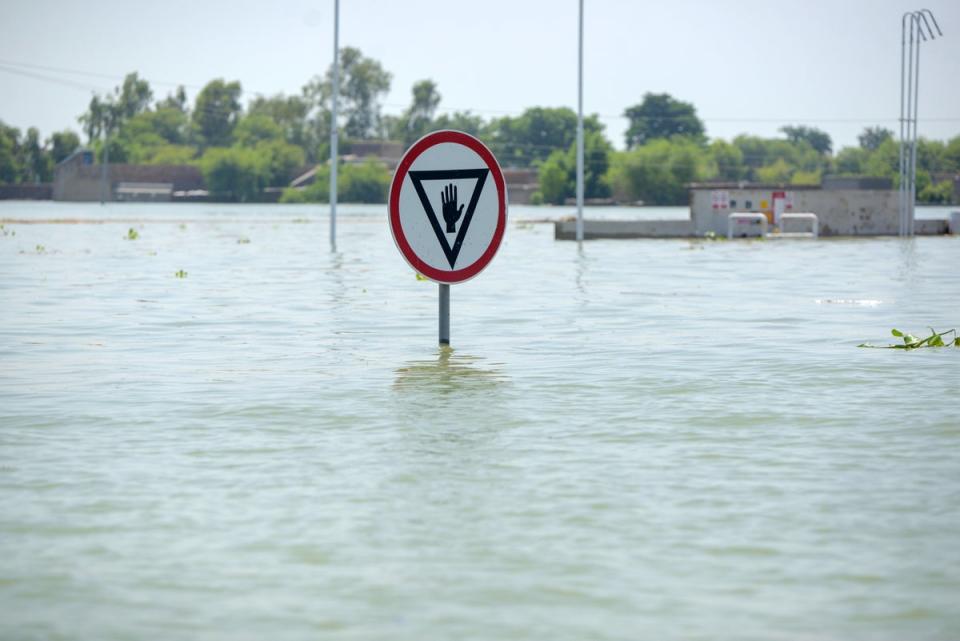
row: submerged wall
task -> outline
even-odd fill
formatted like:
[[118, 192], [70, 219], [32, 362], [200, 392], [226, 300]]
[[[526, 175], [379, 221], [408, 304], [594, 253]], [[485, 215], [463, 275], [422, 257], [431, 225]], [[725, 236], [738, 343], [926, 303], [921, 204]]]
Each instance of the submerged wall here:
[[764, 213], [773, 218], [775, 194], [783, 194], [787, 206], [782, 210], [786, 213], [815, 213], [819, 218], [820, 236], [899, 235], [898, 192], [887, 189], [849, 189], [785, 188], [752, 186], [744, 189], [727, 187], [696, 188], [691, 190], [691, 217], [698, 236], [710, 232], [726, 235], [729, 214], [735, 212]]

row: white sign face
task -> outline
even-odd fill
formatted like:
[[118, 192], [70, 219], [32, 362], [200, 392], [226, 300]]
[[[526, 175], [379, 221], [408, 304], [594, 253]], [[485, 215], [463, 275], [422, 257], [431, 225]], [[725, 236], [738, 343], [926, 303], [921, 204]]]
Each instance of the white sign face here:
[[407, 151], [396, 170], [390, 192], [390, 222], [394, 240], [405, 259], [419, 273], [441, 284], [462, 282], [478, 274], [490, 261], [499, 247], [506, 225], [506, 192], [502, 171], [492, 154], [479, 140], [462, 132], [441, 131], [424, 136]]

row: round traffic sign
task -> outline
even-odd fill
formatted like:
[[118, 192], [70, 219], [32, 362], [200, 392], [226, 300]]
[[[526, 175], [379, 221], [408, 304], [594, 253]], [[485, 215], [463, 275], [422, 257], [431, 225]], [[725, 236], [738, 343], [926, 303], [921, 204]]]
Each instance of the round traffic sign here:
[[445, 130], [430, 133], [413, 144], [400, 161], [390, 187], [389, 212], [391, 232], [399, 251], [414, 270], [433, 281], [449, 284], [463, 282], [475, 276], [487, 266], [499, 248], [506, 226], [507, 197], [505, 183], [500, 166], [489, 149], [473, 136], [459, 131]]

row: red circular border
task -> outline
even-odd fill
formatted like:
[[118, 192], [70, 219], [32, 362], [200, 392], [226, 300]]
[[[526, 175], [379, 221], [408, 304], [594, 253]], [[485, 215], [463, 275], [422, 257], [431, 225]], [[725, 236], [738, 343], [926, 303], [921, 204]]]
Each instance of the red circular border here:
[[[487, 266], [498, 250], [505, 230], [506, 220], [506, 196], [505, 183], [502, 171], [494, 156], [484, 144], [476, 138], [463, 132], [452, 130], [443, 130], [428, 134], [414, 143], [401, 160], [394, 175], [390, 190], [389, 215], [392, 234], [397, 247], [408, 263], [419, 273], [437, 282], [451, 284], [463, 282], [475, 276]], [[499, 212], [497, 226], [490, 244], [480, 258], [466, 268], [455, 270], [443, 270], [432, 267], [417, 256], [404, 235], [400, 221], [399, 198], [403, 183], [412, 164], [426, 150], [438, 144], [447, 142], [457, 143], [469, 148], [479, 155], [490, 169], [497, 191]]]

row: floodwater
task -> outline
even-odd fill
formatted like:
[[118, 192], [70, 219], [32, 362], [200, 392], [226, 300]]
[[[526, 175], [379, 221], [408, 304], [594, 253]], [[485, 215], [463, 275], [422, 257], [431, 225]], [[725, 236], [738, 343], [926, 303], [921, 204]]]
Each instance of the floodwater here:
[[960, 329], [960, 237], [705, 242], [669, 240], [556, 242], [551, 226], [530, 221], [571, 211], [514, 207], [501, 251], [484, 274], [452, 289], [452, 351], [437, 349], [437, 285], [416, 280], [391, 242], [384, 207], [341, 207], [337, 253], [329, 251], [327, 209], [319, 206], [99, 205], [0, 203], [0, 449], [0, 639], [24, 639], [369, 639], [586, 640], [640, 639], [911, 640], [960, 638], [960, 349], [858, 349], [859, 342], [889, 343], [891, 330]]

